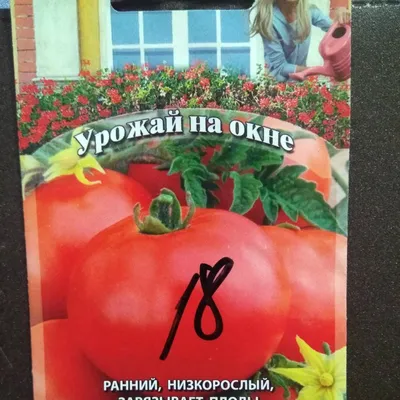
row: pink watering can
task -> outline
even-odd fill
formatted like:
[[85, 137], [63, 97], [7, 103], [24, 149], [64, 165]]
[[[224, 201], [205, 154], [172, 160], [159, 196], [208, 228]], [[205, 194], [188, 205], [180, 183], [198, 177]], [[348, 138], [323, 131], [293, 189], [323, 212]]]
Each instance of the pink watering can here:
[[338, 23], [334, 23], [321, 41], [319, 47], [319, 51], [324, 61], [324, 65], [322, 66], [310, 67], [301, 72], [290, 74], [290, 78], [302, 81], [307, 77], [311, 75], [322, 75], [332, 77], [339, 81], [344, 81], [350, 78], [351, 62], [351, 25], [342, 25]]

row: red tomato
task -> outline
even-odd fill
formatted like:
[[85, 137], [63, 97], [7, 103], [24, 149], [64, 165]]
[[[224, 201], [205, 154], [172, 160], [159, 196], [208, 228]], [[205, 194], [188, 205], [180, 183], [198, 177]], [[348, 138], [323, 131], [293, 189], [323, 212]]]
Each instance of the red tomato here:
[[32, 325], [46, 320], [66, 317], [66, 297], [70, 274], [78, 259], [80, 252], [94, 235], [116, 222], [132, 214], [133, 205], [137, 202], [141, 202], [145, 206], [149, 204], [151, 200], [150, 195], [142, 186], [131, 179], [115, 171], [107, 170], [105, 175], [95, 172], [91, 179], [102, 180], [101, 184], [91, 186], [83, 185], [72, 175], [58, 178], [37, 188], [24, 202], [25, 224], [31, 320]]
[[38, 400], [111, 400], [116, 399], [116, 395], [111, 393], [105, 393], [103, 390], [103, 384], [105, 377], [96, 369], [90, 363], [82, 354], [75, 345], [71, 337], [70, 327], [67, 320], [53, 320], [34, 326], [31, 331], [32, 367], [34, 390], [34, 398]]
[[297, 361], [303, 361], [295, 339], [297, 334], [311, 346], [318, 351], [323, 352], [323, 342], [328, 343], [333, 351], [342, 348], [346, 343], [346, 289], [347, 237], [330, 232], [316, 229], [297, 231], [283, 228], [267, 226], [263, 228], [269, 238], [273, 240], [276, 248], [280, 251], [283, 263], [289, 274], [292, 292], [291, 306], [286, 331], [276, 352], [284, 355], [288, 358]]
[[[80, 346], [91, 361], [103, 372], [114, 379], [146, 379], [156, 377], [166, 392], [168, 379], [244, 379], [259, 370], [272, 355], [281, 339], [285, 328], [290, 294], [285, 270], [281, 266], [273, 245], [259, 226], [242, 216], [222, 210], [197, 209], [189, 227], [168, 234], [154, 235], [138, 233], [130, 217], [105, 230], [94, 238], [87, 247], [81, 265], [74, 271], [71, 282], [68, 305], [68, 314]], [[200, 264], [206, 263], [212, 266], [223, 257], [230, 257], [234, 262], [233, 269], [212, 297], [223, 319], [223, 333], [215, 340], [200, 339], [194, 328], [194, 317], [203, 294], [199, 281], [189, 299], [168, 357], [164, 360], [159, 360], [175, 317], [177, 304], [195, 273], [199, 271]], [[214, 333], [216, 323], [212, 313], [207, 307], [202, 320], [203, 332]]]
[[181, 187], [180, 174], [168, 175], [168, 171], [155, 169], [159, 164], [142, 164], [130, 163], [128, 171], [128, 175], [141, 184], [148, 190], [152, 197], [158, 196], [162, 188], [167, 188], [173, 191], [176, 195], [181, 204], [186, 204], [186, 196], [185, 192]]

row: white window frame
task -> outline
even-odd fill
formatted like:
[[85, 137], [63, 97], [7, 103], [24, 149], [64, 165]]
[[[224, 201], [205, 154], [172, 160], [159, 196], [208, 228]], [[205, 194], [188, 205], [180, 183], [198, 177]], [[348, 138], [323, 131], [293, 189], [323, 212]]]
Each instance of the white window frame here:
[[243, 48], [250, 48], [250, 76], [255, 77], [259, 67], [264, 68], [263, 44], [261, 39], [258, 35], [254, 37], [250, 38], [249, 42], [227, 43], [222, 42], [221, 25], [221, 10], [216, 10], [216, 26], [217, 40], [213, 43], [189, 43], [188, 10], [176, 10], [172, 11], [172, 43], [156, 44], [144, 44], [143, 19], [143, 12], [139, 11], [139, 44], [133, 45], [113, 45], [112, 40], [111, 15], [110, 9], [111, 5], [109, 0], [99, 0], [100, 41], [101, 53], [101, 64], [102, 68], [113, 69], [113, 50], [139, 50], [141, 63], [144, 64], [145, 60], [145, 49], [171, 49], [173, 52], [174, 69], [187, 68], [189, 65], [189, 50], [198, 48], [205, 49], [211, 48], [217, 50], [217, 67], [221, 69], [222, 63], [222, 49]]

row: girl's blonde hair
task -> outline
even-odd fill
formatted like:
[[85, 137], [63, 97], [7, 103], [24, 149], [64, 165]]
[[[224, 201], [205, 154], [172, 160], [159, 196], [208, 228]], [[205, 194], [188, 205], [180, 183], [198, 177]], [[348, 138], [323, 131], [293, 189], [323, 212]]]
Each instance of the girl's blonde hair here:
[[[250, 10], [255, 12], [255, 16], [251, 26], [250, 32], [252, 36], [259, 34], [267, 39], [271, 41], [275, 40], [273, 33], [273, 8], [276, 0], [257, 0]], [[311, 29], [308, 0], [298, 0], [296, 22], [296, 41], [302, 42], [310, 35]]]

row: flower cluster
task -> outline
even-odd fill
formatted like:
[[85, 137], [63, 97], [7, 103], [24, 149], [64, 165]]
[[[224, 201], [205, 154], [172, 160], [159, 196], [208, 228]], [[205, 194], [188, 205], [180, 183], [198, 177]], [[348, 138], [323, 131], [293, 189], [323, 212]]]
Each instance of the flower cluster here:
[[82, 71], [79, 80], [62, 84], [49, 80], [43, 79], [40, 83], [24, 86], [18, 96], [19, 137], [21, 150], [28, 153], [59, 134], [90, 122], [126, 113], [163, 108], [217, 108], [250, 112], [268, 116], [292, 123], [320, 135], [336, 146], [344, 148], [349, 147], [350, 123], [349, 90], [348, 85], [331, 80], [324, 83], [313, 78], [301, 83], [279, 83], [262, 73], [255, 79], [210, 69], [205, 64], [197, 64], [181, 72], [164, 65], [152, 69], [147, 66], [126, 65], [123, 70], [115, 71], [102, 70], [93, 74], [87, 71]]

